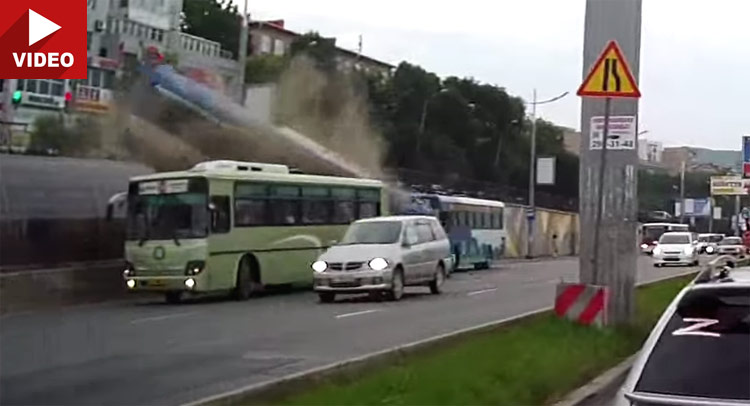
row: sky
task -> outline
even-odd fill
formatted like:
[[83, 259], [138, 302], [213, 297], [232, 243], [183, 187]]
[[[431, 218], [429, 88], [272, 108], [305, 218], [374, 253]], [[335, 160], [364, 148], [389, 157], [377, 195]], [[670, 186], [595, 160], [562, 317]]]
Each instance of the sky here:
[[[557, 102], [538, 107], [538, 115], [566, 127], [580, 129], [580, 99], [574, 94], [581, 82], [585, 0], [469, 0], [440, 2], [417, 0], [344, 1], [334, 0], [287, 0], [259, 1], [247, 0], [252, 19], [285, 19], [286, 28], [302, 33], [312, 30], [337, 38], [337, 46], [356, 50], [359, 36], [363, 36], [363, 54], [397, 65], [404, 60], [443, 76], [472, 77], [479, 81], [504, 87], [508, 92], [529, 100], [535, 87], [541, 100], [569, 91], [571, 94]], [[750, 135], [750, 26], [747, 19], [750, 14], [750, 0], [643, 0], [640, 89], [640, 130], [649, 130], [645, 137], [668, 146], [688, 145], [720, 149], [740, 149], [742, 134]], [[242, 10], [243, 0], [235, 0]]]

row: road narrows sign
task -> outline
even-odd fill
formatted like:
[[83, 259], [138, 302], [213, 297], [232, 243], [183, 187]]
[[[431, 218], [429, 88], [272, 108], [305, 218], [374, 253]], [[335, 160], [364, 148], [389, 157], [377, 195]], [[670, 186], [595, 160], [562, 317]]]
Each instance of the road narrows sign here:
[[582, 96], [639, 98], [641, 94], [627, 62], [616, 41], [613, 40], [608, 43], [578, 90], [577, 95]]

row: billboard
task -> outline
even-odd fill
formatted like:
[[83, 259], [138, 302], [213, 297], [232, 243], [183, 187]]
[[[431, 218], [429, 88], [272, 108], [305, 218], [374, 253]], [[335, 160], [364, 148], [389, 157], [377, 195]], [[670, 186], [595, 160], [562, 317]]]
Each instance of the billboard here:
[[739, 176], [712, 176], [711, 178], [710, 187], [711, 195], [748, 195], [748, 190], [750, 187], [750, 179], [744, 179]]

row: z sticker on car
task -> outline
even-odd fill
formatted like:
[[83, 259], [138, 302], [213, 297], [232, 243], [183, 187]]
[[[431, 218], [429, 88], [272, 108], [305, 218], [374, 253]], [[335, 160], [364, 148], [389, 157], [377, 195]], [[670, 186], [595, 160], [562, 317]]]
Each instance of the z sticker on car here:
[[680, 328], [672, 332], [672, 336], [680, 336], [689, 335], [711, 337], [719, 337], [722, 335], [719, 333], [711, 332], [707, 331], [703, 331], [700, 329], [719, 323], [719, 320], [714, 319], [700, 318], [683, 318], [683, 322], [688, 323], [695, 323], [688, 326]]

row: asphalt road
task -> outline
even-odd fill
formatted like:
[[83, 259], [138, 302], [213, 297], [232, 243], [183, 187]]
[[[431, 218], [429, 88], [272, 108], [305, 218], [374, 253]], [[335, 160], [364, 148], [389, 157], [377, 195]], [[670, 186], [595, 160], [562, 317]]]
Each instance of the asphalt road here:
[[[524, 313], [552, 305], [555, 285], [562, 278], [569, 282], [577, 280], [577, 259], [566, 258], [535, 262], [503, 263], [493, 269], [456, 274], [447, 281], [443, 295], [430, 295], [427, 288], [410, 288], [401, 302], [370, 302], [362, 296], [323, 306], [311, 292], [275, 294], [245, 302], [222, 300], [202, 300], [180, 305], [167, 305], [156, 299], [139, 302], [77, 307], [57, 311], [11, 315], [0, 318], [0, 405], [90, 405], [179, 404], [277, 377], [464, 328]], [[639, 259], [639, 280], [644, 281], [685, 272], [685, 268], [653, 268], [647, 256]]]

